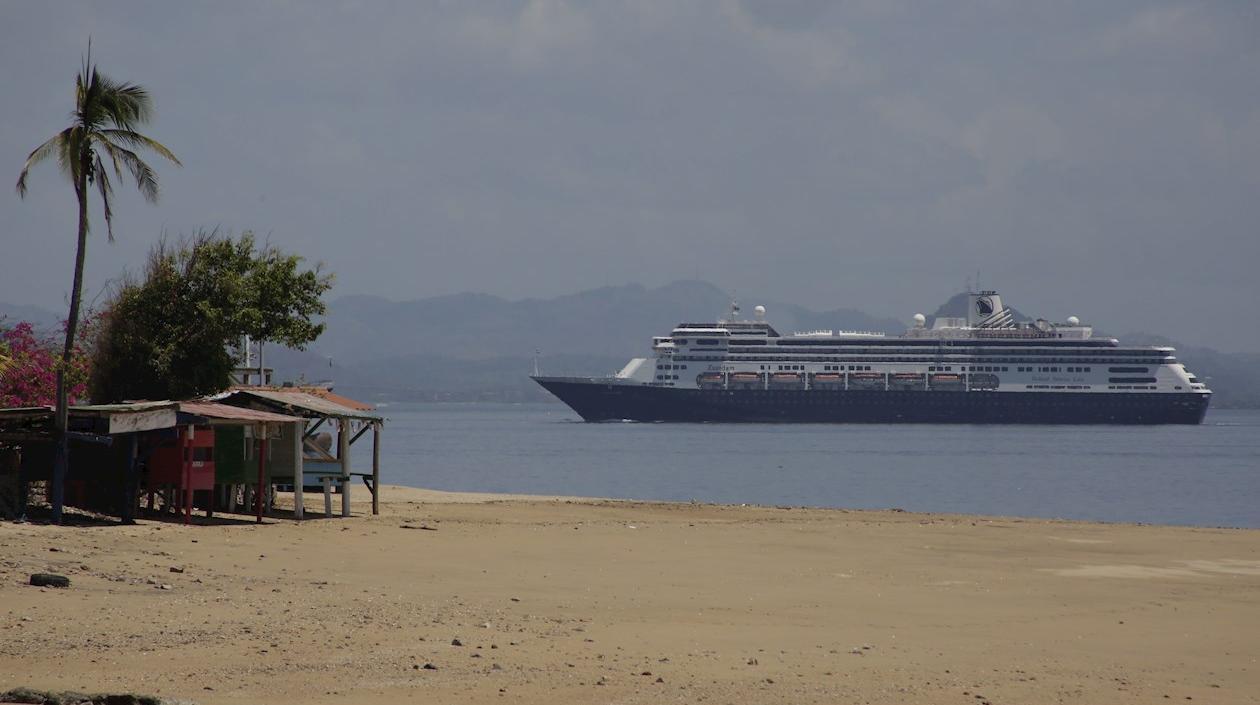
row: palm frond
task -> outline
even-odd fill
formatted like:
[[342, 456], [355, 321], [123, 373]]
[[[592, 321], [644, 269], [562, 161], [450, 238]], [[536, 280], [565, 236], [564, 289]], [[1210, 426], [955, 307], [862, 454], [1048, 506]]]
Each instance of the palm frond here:
[[51, 155], [57, 150], [61, 149], [68, 138], [69, 128], [67, 128], [33, 150], [28, 156], [19, 176], [16, 186], [17, 191], [20, 197], [24, 197], [27, 191], [26, 181], [31, 168]]
[[114, 171], [120, 180], [123, 178], [122, 175], [120, 162], [117, 151], [116, 146], [108, 140], [102, 139], [97, 142], [106, 152], [110, 157]]
[[107, 172], [98, 154], [94, 164], [94, 176], [103, 204], [105, 221], [107, 225], [107, 237], [109, 242], [114, 242], [114, 237], [112, 231], [112, 198], [113, 190]]
[[132, 130], [122, 129], [104, 129], [99, 132], [111, 140], [116, 140], [132, 147], [148, 148], [178, 166], [182, 166], [180, 160], [166, 147], [155, 140]]
[[79, 172], [82, 164], [79, 147], [82, 143], [81, 135], [83, 130], [76, 125], [64, 130], [65, 138], [58, 147], [57, 157], [60, 170], [77, 188]]
[[16, 186], [19, 195], [25, 197], [29, 172], [38, 163], [55, 156], [61, 171], [67, 176], [79, 197], [85, 199], [89, 181], [93, 181], [103, 201], [106, 222], [109, 229], [109, 239], [113, 241], [112, 224], [113, 181], [106, 166], [112, 165], [115, 176], [121, 181], [124, 164], [143, 195], [149, 202], [157, 199], [159, 188], [157, 173], [135, 152], [146, 148], [177, 165], [183, 166], [176, 156], [164, 145], [138, 132], [135, 128], [147, 122], [153, 114], [152, 100], [146, 89], [136, 84], [116, 81], [102, 74], [92, 60], [92, 43], [89, 37], [88, 49], [75, 80], [75, 105], [70, 115], [71, 125], [32, 151], [20, 173]]
[[96, 75], [99, 89], [96, 97], [102, 117], [107, 121], [125, 130], [129, 130], [148, 121], [152, 114], [152, 102], [147, 90], [140, 86], [129, 83], [118, 83], [107, 77]]
[[150, 166], [146, 163], [134, 152], [100, 137], [94, 141], [110, 154], [111, 158], [122, 162], [135, 178], [137, 187], [148, 201], [152, 202], [156, 201], [159, 189], [157, 176]]

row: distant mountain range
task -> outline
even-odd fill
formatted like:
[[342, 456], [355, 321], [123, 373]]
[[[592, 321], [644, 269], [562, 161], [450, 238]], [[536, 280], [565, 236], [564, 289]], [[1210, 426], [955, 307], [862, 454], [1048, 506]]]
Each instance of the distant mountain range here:
[[[596, 289], [556, 298], [512, 301], [484, 294], [462, 294], [402, 302], [367, 296], [344, 297], [330, 302], [324, 334], [307, 352], [268, 347], [265, 364], [276, 368], [278, 379], [333, 380], [339, 391], [367, 400], [494, 401], [551, 400], [549, 395], [527, 378], [536, 362], [544, 374], [608, 374], [621, 368], [631, 357], [648, 355], [651, 336], [666, 334], [680, 321], [714, 321], [730, 312], [731, 296], [714, 285], [696, 281], [682, 281], [651, 289], [634, 284]], [[1218, 407], [1260, 407], [1260, 353], [1223, 353], [1206, 347], [1188, 346], [1154, 335], [1135, 333], [1119, 337], [1128, 344], [1176, 346], [1179, 357], [1217, 392], [1213, 404]], [[817, 312], [791, 304], [750, 297], [744, 316], [755, 302], [768, 307], [767, 319], [782, 333], [821, 329], [867, 330], [899, 335], [907, 323], [850, 309]], [[0, 305], [0, 325], [26, 319], [51, 329], [59, 318], [43, 309]], [[966, 294], [954, 295], [933, 315], [966, 316]], [[1030, 320], [1030, 316], [1016, 312], [1018, 320]]]
[[[666, 334], [681, 320], [714, 321], [730, 312], [731, 295], [708, 283], [682, 280], [652, 290], [636, 284], [602, 288], [556, 298], [513, 301], [482, 294], [463, 294], [403, 302], [363, 296], [344, 297], [329, 303], [326, 333], [305, 353], [276, 349], [267, 353], [266, 363], [287, 376], [302, 375], [309, 381], [331, 377], [341, 389], [370, 399], [495, 400], [515, 401], [552, 399], [528, 378], [536, 354], [541, 371], [550, 374], [607, 374], [620, 369], [631, 357], [648, 355], [651, 336]], [[851, 309], [816, 312], [792, 304], [756, 299], [769, 310], [768, 318], [783, 332], [829, 328], [900, 332], [905, 324], [893, 319], [879, 318]]]
[[0, 302], [0, 328], [23, 321], [32, 323], [34, 327], [42, 331], [51, 331], [55, 329], [60, 319], [57, 315], [50, 311], [37, 306], [11, 304]]

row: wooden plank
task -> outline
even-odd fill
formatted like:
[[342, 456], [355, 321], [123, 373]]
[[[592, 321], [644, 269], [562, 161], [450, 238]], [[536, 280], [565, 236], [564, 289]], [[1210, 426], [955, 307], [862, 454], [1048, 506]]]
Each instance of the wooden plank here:
[[115, 412], [109, 414], [108, 433], [113, 434], [129, 433], [175, 427], [176, 423], [176, 412], [173, 408], [133, 412]]

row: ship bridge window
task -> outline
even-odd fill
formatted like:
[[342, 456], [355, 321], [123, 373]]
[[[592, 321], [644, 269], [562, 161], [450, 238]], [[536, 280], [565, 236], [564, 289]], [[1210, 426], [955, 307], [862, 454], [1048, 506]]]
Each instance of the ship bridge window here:
[[716, 339], [697, 339], [695, 344], [709, 346], [715, 345], [719, 345], [720, 341]]
[[682, 339], [675, 339], [674, 342], [677, 345], [686, 345], [688, 344], [688, 340], [684, 338], [680, 338]]

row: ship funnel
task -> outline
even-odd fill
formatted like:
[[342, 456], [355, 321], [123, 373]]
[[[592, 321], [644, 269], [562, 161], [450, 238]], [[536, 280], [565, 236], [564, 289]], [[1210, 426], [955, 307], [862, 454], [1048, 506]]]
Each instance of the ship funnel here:
[[969, 294], [967, 321], [969, 327], [976, 328], [1010, 328], [1014, 327], [1013, 315], [1002, 303], [1001, 298], [995, 291], [988, 290]]

